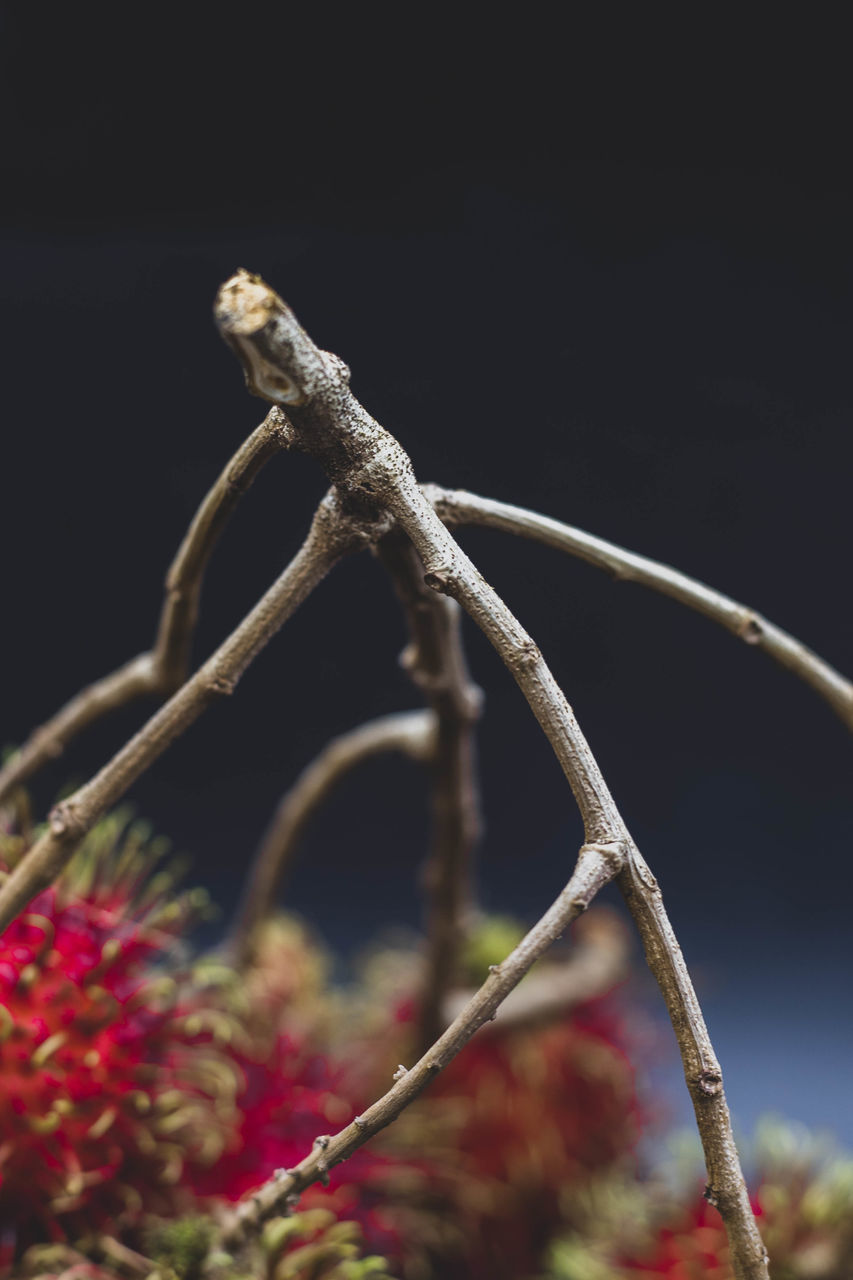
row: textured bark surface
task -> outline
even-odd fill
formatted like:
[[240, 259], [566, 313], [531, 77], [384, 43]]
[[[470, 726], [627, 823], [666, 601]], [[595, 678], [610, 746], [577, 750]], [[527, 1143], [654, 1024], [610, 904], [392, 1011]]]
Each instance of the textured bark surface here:
[[[258, 278], [241, 271], [221, 289], [215, 310], [221, 331], [244, 365], [250, 388], [276, 406], [230, 462], [197, 514], [169, 574], [155, 648], [84, 690], [36, 733], [0, 774], [0, 786], [10, 790], [100, 715], [145, 692], [172, 696], [98, 774], [54, 810], [49, 828], [0, 887], [0, 929], [59, 874], [87, 830], [207, 707], [230, 692], [254, 657], [342, 555], [371, 546], [389, 571], [407, 617], [410, 635], [405, 664], [430, 705], [423, 711], [384, 718], [338, 738], [306, 769], [283, 801], [255, 869], [237, 939], [245, 946], [254, 920], [264, 914], [304, 824], [344, 772], [378, 751], [400, 750], [429, 765], [433, 783], [433, 840], [427, 875], [429, 951], [422, 1054], [366, 1112], [339, 1134], [319, 1137], [312, 1152], [292, 1170], [283, 1170], [232, 1214], [219, 1240], [235, 1245], [397, 1116], [499, 1008], [533, 964], [610, 880], [618, 883], [637, 928], [672, 1022], [705, 1153], [709, 1198], [724, 1216], [735, 1274], [742, 1280], [767, 1280], [767, 1262], [745, 1190], [717, 1061], [684, 959], [663, 906], [660, 888], [627, 829], [571, 708], [533, 640], [458, 545], [447, 526], [474, 522], [536, 539], [666, 594], [722, 624], [747, 643], [763, 649], [813, 687], [853, 728], [853, 685], [791, 636], [749, 609], [676, 571], [553, 520], [475, 495], [418, 484], [406, 452], [350, 394], [348, 369], [338, 357], [317, 348], [281, 299]], [[549, 740], [581, 812], [586, 838], [566, 887], [523, 940], [472, 995], [452, 991], [454, 959], [467, 902], [468, 862], [479, 829], [472, 732], [480, 702], [459, 646], [459, 605], [480, 627], [511, 673]], [[203, 572], [212, 547], [236, 500], [269, 456], [281, 448], [296, 448], [316, 458], [332, 485], [299, 552], [261, 601], [190, 680], [186, 676]], [[508, 1002], [507, 1018], [536, 1016], [540, 1000], [533, 982]], [[594, 956], [567, 973], [567, 991], [602, 979]]]
[[[710, 1189], [726, 1224], [734, 1269], [740, 1280], [767, 1280], [766, 1254], [754, 1220], [736, 1150], [720, 1071], [687, 970], [662, 904], [659, 887], [631, 837], [571, 709], [534, 642], [454, 540], [419, 487], [410, 460], [400, 444], [368, 414], [349, 390], [349, 371], [338, 358], [317, 348], [283, 301], [259, 278], [241, 271], [221, 288], [215, 312], [222, 333], [242, 362], [250, 389], [286, 409], [294, 429], [294, 446], [317, 458], [354, 518], [389, 519], [409, 537], [422, 562], [426, 586], [457, 600], [490, 640], [515, 679], [548, 738], [571, 787], [585, 825], [586, 841], [576, 871], [563, 895], [499, 970], [515, 975], [505, 995], [529, 967], [531, 948], [540, 954], [554, 937], [555, 912], [562, 928], [584, 908], [604, 883], [616, 876], [643, 939], [647, 959], [663, 994], [677, 1039], [705, 1153]], [[335, 1137], [322, 1139], [320, 1150], [255, 1196], [231, 1228], [237, 1234], [280, 1204], [394, 1118], [496, 1008], [488, 981], [464, 1012], [408, 1074], [357, 1123]]]

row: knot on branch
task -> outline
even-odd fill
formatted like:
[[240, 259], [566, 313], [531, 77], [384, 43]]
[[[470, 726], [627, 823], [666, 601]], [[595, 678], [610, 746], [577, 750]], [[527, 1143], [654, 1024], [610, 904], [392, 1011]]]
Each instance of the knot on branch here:
[[723, 1085], [722, 1075], [719, 1068], [706, 1068], [701, 1070], [698, 1076], [698, 1089], [700, 1093], [706, 1097], [717, 1097], [722, 1093]]
[[746, 643], [752, 645], [760, 644], [764, 637], [765, 631], [761, 621], [756, 614], [746, 613], [737, 625], [736, 634]]
[[268, 435], [279, 443], [282, 448], [289, 449], [295, 445], [295, 428], [283, 410], [278, 405], [273, 405], [264, 420], [263, 425]]
[[423, 577], [424, 584], [432, 590], [444, 595], [452, 595], [455, 578], [455, 574], [452, 566], [439, 566], [426, 568]]
[[71, 801], [63, 801], [54, 806], [49, 815], [49, 825], [52, 834], [57, 837], [66, 837], [75, 840], [86, 834], [87, 827]]
[[540, 664], [542, 660], [541, 651], [532, 639], [528, 637], [512, 646], [506, 660], [513, 674], [528, 672]]
[[236, 688], [238, 681], [237, 676], [229, 676], [219, 672], [213, 672], [207, 683], [211, 693], [223, 696], [229, 696], [233, 694]]

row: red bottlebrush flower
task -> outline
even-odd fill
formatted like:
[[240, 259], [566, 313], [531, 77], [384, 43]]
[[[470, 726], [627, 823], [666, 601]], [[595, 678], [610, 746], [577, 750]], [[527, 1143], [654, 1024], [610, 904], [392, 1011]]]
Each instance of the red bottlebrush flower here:
[[[566, 1224], [570, 1197], [593, 1176], [632, 1163], [640, 1121], [633, 1071], [623, 1047], [627, 1039], [624, 1021], [610, 995], [511, 1026], [485, 1026], [429, 1086], [428, 1092], [387, 1131], [387, 1148], [402, 1158], [414, 1150], [428, 1163], [428, 1192], [446, 1230], [436, 1249], [449, 1248], [435, 1275], [514, 1280], [538, 1273], [549, 1241]], [[391, 997], [391, 1012], [374, 1013], [372, 1035], [360, 1039], [353, 1075], [368, 1097], [387, 1086], [394, 1063], [411, 1061], [411, 1035], [419, 1011], [411, 989], [421, 977], [416, 962], [379, 953], [371, 961], [376, 1010]], [[499, 963], [523, 931], [511, 922], [487, 920], [472, 942], [473, 959], [466, 980], [476, 984], [490, 963]], [[599, 921], [602, 936], [595, 946], [621, 948], [621, 939], [603, 938], [617, 928], [609, 919]], [[596, 971], [608, 974], [608, 987], [621, 976], [607, 965], [596, 965]], [[555, 981], [560, 981], [561, 967], [554, 966]]]
[[596, 1002], [553, 1024], [504, 1032], [496, 1030], [475, 1038], [435, 1081], [428, 1096], [435, 1101], [465, 1103], [458, 1142], [466, 1163], [476, 1176], [531, 1187], [575, 1182], [610, 1165], [633, 1148], [638, 1132], [638, 1115], [632, 1069], [619, 1045], [616, 1019], [607, 1014], [606, 1005]]
[[720, 1213], [701, 1197], [677, 1218], [660, 1230], [647, 1256], [633, 1259], [623, 1259], [620, 1264], [626, 1280], [640, 1280], [644, 1277], [665, 1276], [673, 1280], [732, 1280], [733, 1274], [729, 1261], [728, 1243]]
[[196, 894], [172, 895], [173, 879], [166, 873], [145, 882], [154, 856], [146, 834], [119, 815], [96, 826], [61, 883], [40, 894], [0, 938], [0, 1229], [6, 1249], [134, 1219], [144, 1209], [173, 1212], [184, 1164], [216, 1159], [226, 1142], [232, 1098], [240, 1077], [214, 1043], [224, 1015], [206, 1010], [202, 999], [151, 966], [174, 956], [177, 937], [200, 904]]
[[[350, 1124], [357, 1112], [341, 1094], [341, 1075], [328, 1058], [284, 1033], [261, 1055], [242, 1053], [235, 1055], [246, 1085], [236, 1102], [240, 1113], [237, 1144], [213, 1165], [192, 1171], [192, 1186], [196, 1195], [236, 1201], [263, 1184], [279, 1168], [290, 1168], [311, 1152], [315, 1141]], [[329, 1171], [328, 1187], [310, 1187], [300, 1198], [300, 1208], [328, 1208], [339, 1218], [357, 1221], [371, 1250], [393, 1256], [399, 1252], [399, 1236], [383, 1202], [390, 1184], [400, 1176], [418, 1176], [414, 1167], [364, 1149]]]
[[[853, 1159], [840, 1153], [825, 1137], [814, 1138], [803, 1129], [770, 1119], [762, 1122], [752, 1155], [757, 1169], [756, 1190], [750, 1201], [770, 1257], [771, 1274], [800, 1279], [816, 1277], [837, 1280], [853, 1275]], [[664, 1275], [672, 1280], [733, 1280], [725, 1231], [719, 1212], [698, 1195], [689, 1206], [671, 1209], [661, 1221], [660, 1205], [652, 1218], [657, 1220], [656, 1233], [643, 1249], [624, 1249], [612, 1275], [631, 1280]]]
[[508, 1279], [536, 1273], [544, 1250], [564, 1220], [564, 1196], [590, 1178], [630, 1156], [639, 1130], [632, 1070], [618, 1044], [616, 1024], [596, 1002], [555, 1024], [504, 1032], [496, 1031], [476, 1037], [435, 1081], [423, 1106], [426, 1118], [438, 1110], [458, 1117], [455, 1137], [457, 1169], [454, 1194], [462, 1221], [472, 1223], [469, 1237], [474, 1244], [466, 1275]]

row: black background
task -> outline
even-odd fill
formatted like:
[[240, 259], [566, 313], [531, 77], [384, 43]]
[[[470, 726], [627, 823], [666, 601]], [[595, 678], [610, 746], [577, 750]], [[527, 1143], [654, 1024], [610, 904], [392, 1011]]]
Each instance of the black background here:
[[[209, 319], [215, 288], [238, 264], [261, 272], [284, 294], [315, 339], [351, 364], [355, 394], [409, 447], [419, 476], [530, 506], [680, 567], [763, 611], [845, 671], [852, 669], [849, 594], [851, 177], [841, 32], [810, 24], [751, 29], [703, 19], [658, 28], [615, 7], [565, 32], [532, 16], [499, 30], [413, 11], [380, 22], [252, 4], [216, 26], [207, 11], [164, 20], [136, 11], [4, 5], [2, 275], [2, 740], [14, 744], [76, 689], [145, 647], [155, 628], [163, 573], [202, 494], [262, 413]], [[698, 984], [742, 1125], [769, 1108], [853, 1138], [845, 1080], [849, 1070], [850, 874], [849, 735], [829, 709], [792, 677], [703, 618], [544, 549], [478, 530], [462, 541], [538, 641], [569, 696], [633, 832], [656, 872]], [[132, 790], [133, 805], [173, 838], [227, 912], [278, 794], [333, 733], [415, 700], [395, 662], [404, 632], [379, 569], [366, 557], [337, 570], [254, 665], [229, 704], [211, 710]], [[391, 760], [364, 767], [312, 828], [288, 897], [344, 953], [394, 921], [415, 924], [427, 819], [422, 781], [408, 764]], [[522, 699], [484, 642], [469, 634], [471, 662], [488, 695], [480, 742], [488, 831], [478, 862], [483, 902], [534, 919], [567, 877], [581, 833], [564, 781]], [[310, 461], [290, 455], [271, 462], [229, 527], [207, 579], [195, 656], [207, 656], [296, 550], [325, 483]], [[33, 788], [42, 810], [68, 781], [87, 778], [144, 719], [137, 705], [87, 733]], [[670, 1065], [674, 1113], [686, 1114]]]

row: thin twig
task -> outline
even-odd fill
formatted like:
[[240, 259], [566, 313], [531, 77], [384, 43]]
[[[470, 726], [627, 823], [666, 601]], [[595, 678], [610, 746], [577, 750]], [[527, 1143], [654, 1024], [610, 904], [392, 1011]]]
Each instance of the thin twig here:
[[[766, 1254], [754, 1220], [736, 1150], [720, 1071], [689, 975], [660, 900], [658, 886], [629, 833], [569, 705], [534, 643], [455, 541], [420, 490], [409, 457], [396, 440], [375, 421], [348, 390], [348, 371], [339, 359], [318, 349], [280, 298], [259, 278], [240, 271], [221, 288], [215, 311], [221, 331], [243, 363], [250, 390], [287, 408], [294, 430], [294, 445], [317, 458], [352, 510], [362, 516], [390, 515], [410, 538], [423, 562], [427, 586], [457, 599], [488, 637], [517, 681], [553, 747], [571, 787], [585, 825], [586, 845], [621, 849], [620, 882], [643, 938], [647, 959], [663, 993], [677, 1039], [705, 1153], [710, 1195], [718, 1205], [725, 1222], [736, 1280], [768, 1280]], [[336, 1139], [335, 1159], [342, 1159], [352, 1151], [355, 1136], [346, 1131]], [[312, 1181], [325, 1155], [307, 1158]], [[263, 1189], [249, 1204], [266, 1203]], [[428, 1079], [428, 1072], [414, 1088], [413, 1097]], [[431, 1051], [420, 1062], [436, 1065]]]
[[291, 448], [290, 428], [284, 413], [275, 407], [236, 452], [202, 502], [169, 569], [165, 582], [166, 593], [162, 608], [153, 654], [154, 663], [166, 693], [171, 693], [185, 681], [189, 666], [191, 642], [197, 619], [203, 576], [213, 550], [230, 516], [263, 467], [275, 454]]
[[466, 492], [427, 484], [422, 488], [443, 522], [451, 526], [472, 524], [501, 530], [527, 537], [568, 553], [610, 573], [615, 579], [636, 582], [666, 595], [716, 621], [748, 645], [760, 648], [803, 680], [824, 699], [848, 727], [853, 731], [853, 684], [800, 641], [753, 610], [677, 570], [558, 521], [522, 508]]
[[344, 776], [367, 759], [390, 752], [399, 752], [425, 764], [432, 759], [436, 741], [436, 719], [432, 711], [420, 709], [380, 717], [334, 738], [302, 772], [281, 801], [265, 834], [254, 861], [242, 903], [238, 911], [226, 948], [235, 965], [240, 968], [250, 960], [254, 930], [272, 910], [282, 880], [309, 820]]
[[248, 665], [336, 563], [347, 552], [364, 543], [367, 535], [342, 516], [333, 493], [320, 504], [305, 542], [279, 578], [219, 648], [97, 775], [52, 810], [48, 832], [35, 844], [0, 887], [0, 933], [27, 903], [58, 876], [86, 832], [149, 766], [213, 702], [232, 693]]
[[482, 693], [470, 678], [461, 641], [460, 611], [456, 603], [429, 590], [423, 582], [423, 565], [409, 540], [394, 531], [377, 544], [377, 556], [388, 571], [407, 618], [410, 640], [401, 657], [402, 664], [431, 707], [437, 720], [436, 748], [432, 760], [432, 828], [430, 853], [422, 878], [427, 900], [426, 923], [427, 947], [420, 1005], [418, 1052], [425, 1052], [446, 1026], [442, 1011], [445, 999], [455, 980], [466, 917], [471, 905], [471, 857], [482, 828], [476, 769], [474, 726], [482, 710]]
[[312, 1152], [291, 1170], [281, 1170], [239, 1205], [225, 1226], [218, 1245], [231, 1250], [238, 1247], [269, 1218], [288, 1209], [303, 1190], [315, 1182], [325, 1180], [331, 1167], [344, 1161], [377, 1132], [390, 1125], [456, 1055], [483, 1024], [491, 1020], [503, 999], [510, 993], [533, 964], [555, 942], [595, 896], [617, 873], [625, 858], [622, 845], [587, 845], [581, 849], [572, 878], [549, 909], [503, 962], [493, 967], [484, 983], [431, 1049], [398, 1078], [391, 1089], [337, 1135], [317, 1137]]
[[0, 771], [0, 801], [50, 760], [59, 756], [78, 733], [107, 714], [145, 695], [167, 697], [186, 679], [204, 572], [218, 537], [242, 494], [246, 491], [268, 458], [290, 445], [286, 418], [280, 409], [275, 406], [233, 456], [199, 508], [167, 574], [163, 604], [155, 644], [151, 650], [139, 655], [113, 672], [84, 688], [45, 723], [33, 731], [19, 750], [14, 753]]

